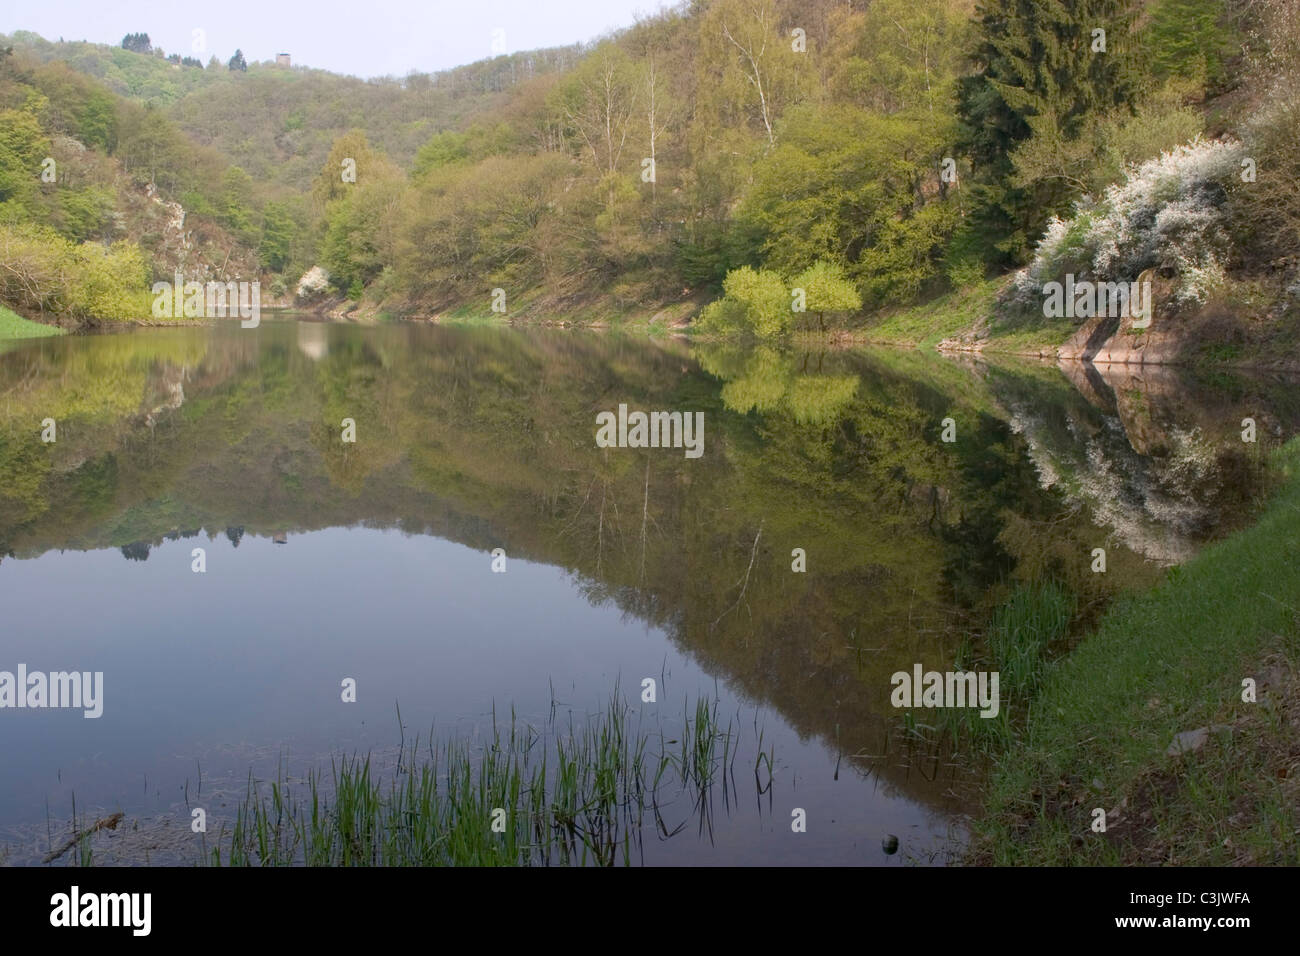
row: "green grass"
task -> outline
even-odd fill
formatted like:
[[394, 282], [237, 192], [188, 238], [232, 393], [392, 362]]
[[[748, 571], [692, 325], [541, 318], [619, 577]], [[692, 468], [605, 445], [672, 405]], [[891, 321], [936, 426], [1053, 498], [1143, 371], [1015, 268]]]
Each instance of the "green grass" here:
[[1014, 316], [1000, 313], [997, 300], [1008, 279], [1001, 277], [959, 289], [930, 301], [892, 312], [870, 323], [859, 332], [871, 342], [932, 349], [945, 340], [972, 334], [982, 327], [981, 350], [990, 353], [1025, 354], [1045, 353], [1052, 355], [1079, 327], [1074, 319], [1046, 319], [1036, 315]]
[[467, 305], [462, 305], [442, 314], [438, 318], [439, 324], [466, 326], [495, 326], [508, 324], [508, 317], [495, 313], [486, 313], [481, 309]]
[[959, 649], [953, 666], [955, 671], [990, 670], [999, 674], [999, 709], [996, 716], [984, 717], [974, 708], [946, 708], [939, 711], [935, 727], [940, 736], [948, 735], [957, 747], [967, 747], [978, 752], [1000, 752], [1011, 746], [1032, 704], [1053, 651], [1059, 650], [1075, 613], [1077, 601], [1065, 588], [1053, 581], [1020, 584], [1006, 602], [994, 609], [986, 635], [986, 655], [981, 661], [968, 639]]
[[[999, 759], [989, 783], [984, 815], [976, 822], [972, 861], [1004, 864], [1299, 863], [1300, 779], [1291, 742], [1300, 713], [1294, 662], [1300, 643], [1300, 443], [1298, 438], [1275, 454], [1283, 486], [1253, 526], [1207, 548], [1150, 592], [1121, 599], [1104, 615], [1095, 632], [1066, 657], [1047, 668], [1022, 734]], [[1171, 757], [1165, 754], [1176, 733], [1211, 726], [1226, 727], [1197, 752]], [[1242, 702], [1242, 681], [1273, 669], [1277, 675], [1258, 703]], [[1099, 806], [1109, 813], [1107, 832], [1092, 832], [1092, 811]]]
[[888, 344], [932, 348], [945, 339], [966, 331], [991, 314], [1001, 281], [995, 280], [960, 289], [930, 301], [892, 312], [859, 331], [868, 341]]
[[24, 339], [56, 336], [65, 334], [64, 329], [31, 321], [0, 305], [0, 340], [9, 339]]
[[1056, 354], [1055, 350], [1064, 344], [1079, 327], [1075, 319], [1062, 318], [1058, 319], [1042, 319], [1023, 326], [1011, 327], [1001, 327], [995, 323], [984, 349], [989, 352], [1002, 352], [1022, 354], [1042, 352], [1052, 355]]
[[557, 719], [553, 704], [550, 720], [540, 727], [519, 722], [513, 713], [504, 728], [494, 721], [490, 737], [477, 745], [462, 739], [402, 747], [397, 772], [387, 780], [378, 779], [369, 757], [345, 757], [333, 763], [328, 777], [314, 774], [296, 788], [280, 779], [260, 785], [252, 781], [231, 829], [223, 828], [207, 862], [217, 865], [419, 866], [610, 865], [632, 863], [646, 830], [665, 838], [685, 828], [689, 820], [709, 812], [709, 793], [719, 775], [724, 786], [736, 754], [733, 731], [719, 729], [716, 703], [701, 699], [683, 714], [680, 733], [670, 739], [659, 729], [643, 728], [616, 692], [603, 712], [578, 725]]
[[989, 630], [988, 641], [994, 664], [999, 673], [1003, 692], [1010, 691], [1022, 700], [1032, 698], [1037, 691], [1045, 669], [1049, 647], [1063, 637], [1074, 613], [1074, 600], [1063, 588], [1052, 582], [1020, 586], [1008, 601], [995, 610]]

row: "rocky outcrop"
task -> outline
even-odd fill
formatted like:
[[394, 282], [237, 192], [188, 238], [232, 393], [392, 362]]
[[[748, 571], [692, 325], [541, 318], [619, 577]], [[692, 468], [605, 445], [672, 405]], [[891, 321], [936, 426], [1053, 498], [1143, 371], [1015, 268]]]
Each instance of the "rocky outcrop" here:
[[1057, 351], [1057, 359], [1084, 361], [1099, 365], [1117, 364], [1126, 365], [1163, 365], [1175, 363], [1181, 349], [1182, 337], [1177, 328], [1177, 320], [1170, 318], [1159, 306], [1168, 300], [1168, 283], [1157, 280], [1153, 270], [1148, 270], [1139, 277], [1139, 283], [1150, 283], [1149, 324], [1141, 325], [1142, 321], [1126, 311], [1117, 317], [1102, 315], [1089, 318]]

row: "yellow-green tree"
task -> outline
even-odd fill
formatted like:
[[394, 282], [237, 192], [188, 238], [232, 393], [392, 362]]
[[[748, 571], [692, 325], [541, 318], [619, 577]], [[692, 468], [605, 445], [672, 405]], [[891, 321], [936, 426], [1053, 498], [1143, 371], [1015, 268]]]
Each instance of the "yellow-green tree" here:
[[824, 314], [828, 312], [834, 313], [855, 311], [862, 306], [861, 296], [853, 285], [845, 276], [841, 266], [819, 260], [791, 281], [795, 291], [803, 290], [805, 311], [816, 313], [820, 329], [825, 330]]

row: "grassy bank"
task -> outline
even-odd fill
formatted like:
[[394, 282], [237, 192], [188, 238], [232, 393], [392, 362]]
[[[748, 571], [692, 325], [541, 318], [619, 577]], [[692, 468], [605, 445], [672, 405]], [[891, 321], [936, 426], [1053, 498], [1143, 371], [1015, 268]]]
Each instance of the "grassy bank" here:
[[945, 339], [960, 335], [978, 326], [993, 313], [999, 282], [990, 281], [956, 290], [924, 303], [885, 311], [881, 315], [869, 318], [863, 326], [848, 330], [847, 337], [872, 343], [932, 349]]
[[65, 334], [63, 329], [57, 327], [31, 321], [0, 305], [0, 340], [34, 338], [54, 336]]
[[[1294, 440], [1275, 454], [1282, 485], [1253, 526], [1209, 547], [1151, 592], [1121, 600], [1106, 613], [1095, 632], [1045, 673], [1022, 733], [996, 761], [970, 862], [1006, 864], [1217, 864], [1300, 863], [1300, 673], [1296, 665], [1300, 638], [1300, 440]], [[1170, 753], [1176, 735], [1203, 728], [1207, 733], [1185, 736], [1182, 752]], [[1106, 810], [1106, 832], [1093, 831], [1095, 808]], [[1245, 678], [1255, 681], [1257, 702], [1243, 702]]]

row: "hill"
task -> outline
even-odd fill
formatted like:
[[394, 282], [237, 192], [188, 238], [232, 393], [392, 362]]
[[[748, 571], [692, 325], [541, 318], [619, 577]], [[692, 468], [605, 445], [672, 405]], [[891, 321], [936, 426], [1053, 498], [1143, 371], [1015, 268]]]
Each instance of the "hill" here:
[[433, 73], [412, 72], [403, 78], [362, 79], [304, 66], [281, 67], [272, 62], [248, 62], [245, 70], [232, 70], [214, 56], [205, 66], [172, 63], [161, 49], [146, 53], [86, 42], [52, 42], [26, 30], [0, 38], [0, 45], [11, 44], [41, 63], [59, 62], [102, 83], [112, 93], [142, 105], [154, 105], [198, 144], [211, 146], [258, 181], [299, 192], [317, 174], [336, 138], [354, 129], [362, 130], [370, 141], [405, 168], [410, 166], [418, 149], [435, 133], [464, 126], [502, 109], [514, 89], [530, 80], [569, 69], [583, 56], [583, 44], [515, 53]]
[[[256, 236], [248, 224], [246, 211], [229, 189], [231, 169], [216, 151], [196, 145], [154, 109], [124, 100], [61, 63], [37, 63], [19, 51], [0, 51], [0, 256], [6, 267], [0, 278], [0, 299], [28, 316], [80, 322], [136, 318], [149, 315], [148, 289], [153, 280], [181, 271], [193, 280], [257, 277]], [[190, 214], [180, 204], [181, 197], [210, 211]]]
[[[122, 130], [155, 124], [168, 147], [160, 152], [138, 135], [102, 147], [138, 177], [147, 150], [149, 178], [193, 216], [226, 229], [242, 249], [255, 250], [262, 277], [284, 296], [311, 265], [329, 273], [323, 310], [346, 298], [361, 314], [583, 320], [691, 314], [721, 295], [697, 322], [701, 333], [779, 336], [814, 327], [890, 340], [901, 308], [924, 308], [1014, 274], [971, 326], [926, 325], [959, 347], [1054, 349], [1076, 337], [1107, 339], [1109, 354], [1132, 352], [1127, 330], [1090, 327], [1085, 316], [1047, 317], [1036, 311], [1049, 284], [1075, 278], [1127, 284], [1154, 275], [1162, 356], [1178, 357], [1189, 340], [1205, 355], [1268, 356], [1298, 339], [1294, 289], [1300, 287], [1300, 204], [1295, 199], [1296, 76], [1300, 74], [1300, 14], [1282, 0], [1087, 0], [1026, 6], [1011, 0], [875, 0], [862, 10], [833, 0], [696, 0], [659, 13], [596, 43], [496, 58], [437, 74], [366, 81], [297, 66], [169, 62], [163, 55], [16, 35], [8, 39], [42, 76], [92, 75], [97, 96], [112, 96]], [[1246, 324], [1215, 318], [1246, 304]], [[1235, 175], [1237, 159], [1250, 161], [1250, 178]], [[1130, 232], [1144, 240], [1115, 252]]]

